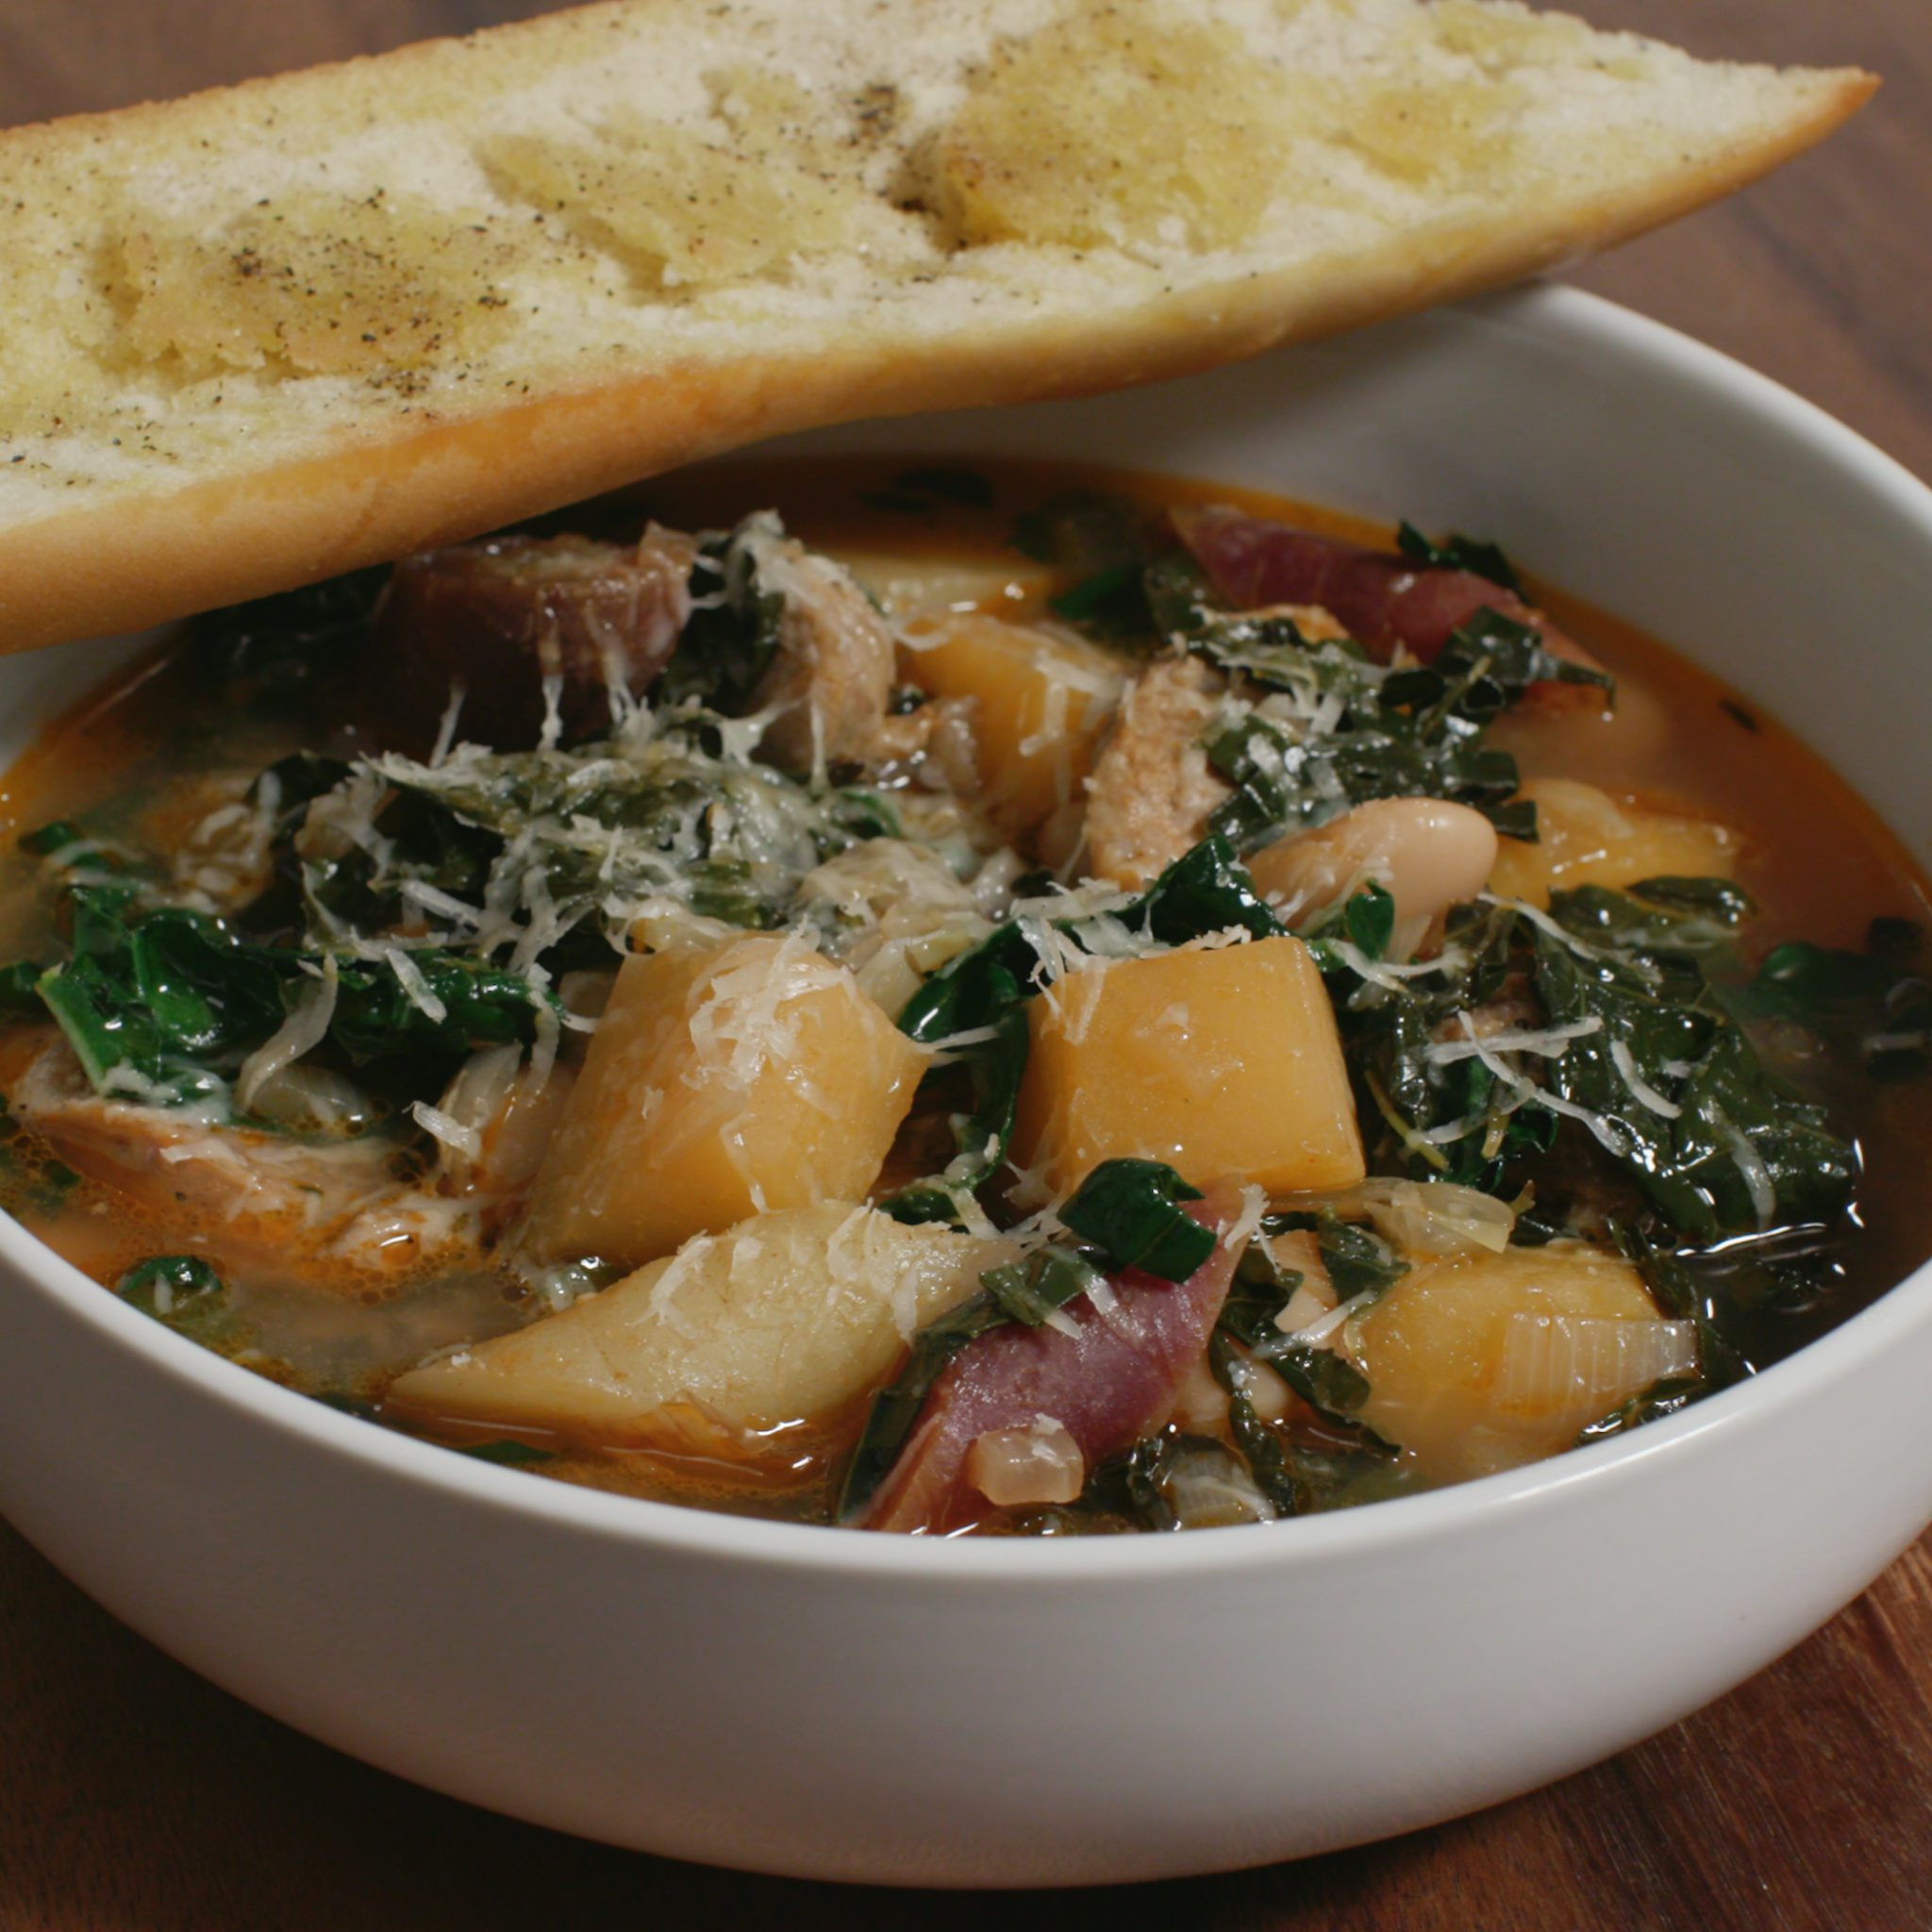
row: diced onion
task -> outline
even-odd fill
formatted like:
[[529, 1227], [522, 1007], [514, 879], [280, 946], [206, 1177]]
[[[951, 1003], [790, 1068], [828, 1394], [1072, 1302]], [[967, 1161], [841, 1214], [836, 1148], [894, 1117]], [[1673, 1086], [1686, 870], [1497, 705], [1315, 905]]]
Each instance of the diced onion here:
[[1696, 1325], [1687, 1322], [1604, 1319], [1524, 1312], [1510, 1317], [1492, 1398], [1500, 1411], [1580, 1428], [1665, 1378], [1694, 1374], [1699, 1360]]
[[1005, 1507], [1072, 1502], [1079, 1496], [1086, 1480], [1085, 1458], [1072, 1434], [1057, 1419], [1041, 1416], [1026, 1426], [986, 1431], [976, 1438], [967, 1453], [965, 1477], [988, 1501]]

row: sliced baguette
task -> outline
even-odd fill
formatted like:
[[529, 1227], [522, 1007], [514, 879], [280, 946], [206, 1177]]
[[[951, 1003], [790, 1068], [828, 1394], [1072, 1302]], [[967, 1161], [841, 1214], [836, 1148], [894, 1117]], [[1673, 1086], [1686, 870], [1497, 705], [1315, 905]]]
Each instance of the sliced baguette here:
[[9, 327], [0, 372], [0, 649], [131, 628], [473, 534], [717, 450], [841, 419], [1090, 391], [1177, 373], [1500, 284], [1626, 237], [1734, 189], [1824, 135], [1870, 94], [1869, 75], [1702, 63], [1655, 43], [1494, 0], [620, 0], [485, 33], [152, 106], [0, 134], [0, 292]]

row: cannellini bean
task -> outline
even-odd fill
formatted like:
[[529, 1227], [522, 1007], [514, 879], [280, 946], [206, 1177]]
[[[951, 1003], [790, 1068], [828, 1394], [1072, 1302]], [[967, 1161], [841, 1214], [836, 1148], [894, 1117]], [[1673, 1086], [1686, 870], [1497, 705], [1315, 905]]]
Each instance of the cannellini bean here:
[[1241, 1360], [1236, 1374], [1241, 1392], [1245, 1395], [1257, 1417], [1264, 1422], [1278, 1423], [1287, 1419], [1295, 1401], [1293, 1391], [1280, 1374], [1265, 1361], [1252, 1357]]
[[1324, 825], [1269, 846], [1250, 858], [1249, 870], [1257, 887], [1291, 924], [1302, 925], [1370, 881], [1380, 884], [1394, 899], [1395, 924], [1388, 957], [1400, 960], [1411, 956], [1449, 908], [1475, 897], [1484, 888], [1497, 854], [1497, 837], [1488, 819], [1468, 807], [1435, 799], [1408, 798], [1374, 801], [1357, 807]]
[[1072, 1502], [1079, 1496], [1086, 1478], [1084, 1457], [1072, 1433], [1055, 1418], [1041, 1416], [1026, 1426], [990, 1430], [977, 1437], [966, 1454], [965, 1478], [983, 1497], [1000, 1507]]
[[1186, 1428], [1198, 1433], [1216, 1433], [1224, 1427], [1228, 1409], [1227, 1394], [1214, 1375], [1205, 1354], [1191, 1367], [1177, 1391], [1173, 1420]]

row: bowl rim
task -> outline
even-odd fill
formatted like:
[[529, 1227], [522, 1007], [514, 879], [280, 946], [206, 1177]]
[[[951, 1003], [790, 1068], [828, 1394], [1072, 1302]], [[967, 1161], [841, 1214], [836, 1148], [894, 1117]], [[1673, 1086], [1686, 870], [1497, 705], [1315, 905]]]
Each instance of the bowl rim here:
[[[1680, 1459], [1692, 1444], [1772, 1424], [1932, 1317], [1932, 1260], [1919, 1267], [1864, 1309], [1749, 1380], [1636, 1430], [1524, 1468], [1276, 1526], [1267, 1535], [1247, 1524], [1175, 1537], [1003, 1539], [907, 1537], [736, 1515], [591, 1489], [483, 1461], [339, 1411], [215, 1355], [125, 1305], [0, 1211], [0, 1292], [38, 1292], [171, 1382], [312, 1448], [347, 1457], [372, 1477], [386, 1476], [497, 1514], [624, 1546], [752, 1567], [961, 1587], [1025, 1582], [1055, 1588], [1088, 1580], [1187, 1581], [1380, 1555], [1445, 1539], [1460, 1540], [1493, 1517], [1522, 1520], [1564, 1506], [1572, 1490], [1622, 1487], [1657, 1458]], [[1539, 283], [1386, 325], [1409, 329], [1442, 316], [1559, 342], [1646, 374], [1693, 385], [1771, 423], [1919, 526], [1932, 547], [1932, 489], [1848, 426], [1768, 377], [1667, 325], [1567, 284]]]

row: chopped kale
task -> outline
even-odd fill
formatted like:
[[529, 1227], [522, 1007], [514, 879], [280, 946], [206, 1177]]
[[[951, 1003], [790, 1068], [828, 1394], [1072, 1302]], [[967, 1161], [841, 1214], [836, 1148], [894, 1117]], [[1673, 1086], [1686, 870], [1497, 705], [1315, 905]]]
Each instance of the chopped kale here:
[[1830, 1045], [1857, 1056], [1871, 1073], [1885, 1078], [1922, 1074], [1932, 1064], [1932, 985], [1920, 929], [1909, 921], [1884, 919], [1874, 922], [1863, 952], [1824, 948], [1807, 941], [1790, 941], [1774, 948], [1764, 958], [1750, 987], [1735, 1002], [1746, 1016], [1780, 1019], [1802, 1026]]
[[[613, 963], [624, 948], [625, 908], [654, 897], [680, 903], [695, 913], [756, 931], [785, 922], [806, 872], [861, 840], [900, 831], [889, 803], [864, 788], [820, 788], [752, 760], [748, 748], [709, 713], [642, 719], [625, 736], [563, 750], [494, 753], [467, 748], [436, 766], [392, 757], [353, 771], [334, 791], [308, 804], [295, 844], [310, 943], [322, 944], [345, 928], [369, 934], [419, 921], [425, 904], [458, 922], [448, 942], [466, 948], [513, 949], [534, 924], [545, 940], [538, 958], [551, 971]], [[353, 806], [359, 787], [373, 797], [372, 838], [317, 837], [317, 824]]]
[[1127, 1451], [1102, 1463], [1090, 1475], [1079, 1501], [1078, 1508], [1139, 1530], [1172, 1531], [1181, 1526], [1167, 1494], [1167, 1480], [1179, 1439], [1165, 1433], [1142, 1440]]
[[152, 1257], [134, 1265], [115, 1287], [120, 1297], [145, 1315], [204, 1344], [216, 1341], [234, 1325], [228, 1288], [211, 1265], [200, 1257], [185, 1255]]
[[1282, 1344], [1258, 1353], [1289, 1384], [1291, 1389], [1321, 1414], [1331, 1419], [1348, 1419], [1363, 1407], [1371, 1391], [1368, 1378], [1354, 1364], [1333, 1350], [1294, 1342], [1284, 1337]]
[[907, 1224], [959, 1224], [965, 1217], [965, 1199], [993, 1175], [1004, 1158], [1013, 1131], [1020, 1088], [1029, 1051], [1029, 1032], [1024, 1009], [1016, 1003], [1004, 1008], [991, 1024], [993, 1036], [965, 1056], [965, 1073], [971, 1084], [972, 1106], [952, 1120], [957, 1156], [943, 1173], [904, 1188], [879, 1205], [893, 1217]]
[[[1272, 1365], [1299, 1395], [1325, 1418], [1349, 1423], [1368, 1397], [1369, 1382], [1354, 1365], [1331, 1350], [1301, 1342], [1279, 1328], [1276, 1319], [1302, 1277], [1274, 1262], [1264, 1242], [1257, 1241], [1245, 1252], [1217, 1324], [1220, 1333], [1236, 1341], [1252, 1356]], [[1392, 1282], [1407, 1266], [1384, 1249], [1386, 1279]], [[1334, 1230], [1346, 1226], [1328, 1217]], [[1331, 1251], [1324, 1245], [1324, 1264]]]
[[[38, 995], [65, 1034], [96, 1089], [170, 1105], [221, 1096], [243, 1059], [280, 1027], [297, 998], [322, 976], [323, 956], [313, 951], [256, 944], [221, 918], [175, 907], [133, 912], [126, 890], [75, 888], [73, 958], [40, 975]], [[355, 1061], [421, 1061], [432, 1082], [478, 1045], [532, 1039], [542, 998], [526, 979], [469, 955], [419, 947], [406, 956], [419, 985], [412, 992], [389, 960], [339, 956], [329, 1039]]]
[[1064, 620], [1108, 635], [1144, 630], [1145, 607], [1142, 592], [1142, 566], [1131, 560], [1099, 570], [1049, 601], [1054, 613]]
[[1819, 1106], [1767, 1068], [1745, 1024], [1790, 1008], [1795, 994], [1776, 972], [1753, 977], [1742, 963], [1736, 932], [1752, 908], [1748, 897], [1724, 880], [1659, 879], [1620, 892], [1593, 887], [1555, 894], [1547, 915], [1495, 902], [1461, 910], [1435, 972], [1393, 984], [1359, 983], [1338, 1006], [1354, 1071], [1383, 1132], [1372, 1138], [1371, 1170], [1453, 1179], [1511, 1198], [1533, 1182], [1536, 1206], [1518, 1222], [1519, 1241], [1615, 1235], [1640, 1263], [1665, 1310], [1700, 1326], [1703, 1389], [1716, 1387], [1781, 1352], [1777, 1327], [1831, 1291], [1819, 1271], [1857, 1181], [1857, 1156]]
[[1074, 1534], [1091, 1527], [1161, 1532], [1205, 1525], [1198, 1512], [1203, 1494], [1221, 1498], [1223, 1511], [1206, 1522], [1263, 1522], [1277, 1511], [1253, 1480], [1244, 1458], [1221, 1441], [1171, 1428], [1102, 1463], [1091, 1475], [1078, 1502], [1057, 1514], [1058, 1525]]
[[1730, 959], [1724, 923], [1640, 899], [1589, 887], [1552, 898], [1552, 925], [1533, 929], [1533, 982], [1551, 1026], [1574, 1030], [1560, 1053], [1547, 1058], [1543, 1085], [1627, 1172], [1671, 1228], [1705, 1241], [1778, 1224], [1834, 1219], [1848, 1204], [1857, 1175], [1855, 1150], [1831, 1130], [1824, 1108], [1802, 1099], [1768, 1073], [1744, 1032], [1729, 1016], [1711, 987], [1710, 971]]
[[1395, 914], [1392, 894], [1373, 879], [1355, 891], [1346, 900], [1324, 912], [1296, 934], [1307, 944], [1324, 974], [1351, 972], [1353, 965], [1337, 948], [1335, 941], [1344, 941], [1371, 964], [1384, 959], [1393, 933]]
[[337, 671], [367, 629], [390, 575], [389, 566], [375, 566], [197, 617], [191, 631], [192, 648], [204, 675], [242, 694], [245, 700], [278, 707], [306, 700], [318, 679]]
[[21, 837], [18, 842], [21, 850], [36, 857], [47, 857], [70, 847], [91, 843], [90, 836], [75, 822], [58, 819]]
[[1679, 1412], [1708, 1391], [1708, 1385], [1699, 1377], [1665, 1377], [1644, 1391], [1628, 1399], [1605, 1416], [1585, 1426], [1577, 1436], [1577, 1447], [1616, 1437], [1632, 1428]]
[[1402, 556], [1426, 568], [1440, 568], [1469, 573], [1501, 587], [1520, 597], [1525, 594], [1522, 579], [1503, 550], [1496, 544], [1454, 534], [1446, 536], [1439, 542], [1430, 540], [1406, 520], [1399, 525], [1397, 541]]
[[1226, 1330], [1218, 1328], [1210, 1343], [1209, 1365], [1228, 1397], [1230, 1433], [1262, 1493], [1283, 1516], [1297, 1516], [1336, 1506], [1357, 1483], [1389, 1465], [1394, 1453], [1369, 1430], [1349, 1423], [1330, 1429], [1323, 1441], [1273, 1426], [1260, 1418], [1245, 1387], [1245, 1365]]
[[1075, 1248], [1051, 1244], [1024, 1258], [984, 1272], [980, 1281], [1012, 1318], [1030, 1326], [1040, 1326], [1065, 1304], [1090, 1290], [1100, 1275], [1098, 1268]]
[[1052, 499], [1016, 520], [1012, 540], [1015, 547], [1035, 560], [1052, 566], [1072, 582], [1051, 601], [1055, 614], [1097, 635], [1122, 642], [1143, 640], [1155, 631], [1144, 583], [1152, 553], [1144, 536], [1146, 513], [1131, 501], [1090, 492], [1074, 492]]
[[[1675, 879], [1621, 893], [1591, 886], [1555, 896], [1549, 915], [1535, 918], [1507, 904], [1467, 908], [1453, 924], [1438, 973], [1392, 988], [1365, 985], [1344, 1002], [1341, 1019], [1357, 1071], [1385, 1125], [1372, 1166], [1451, 1178], [1509, 1195], [1522, 1184], [1521, 1161], [1567, 1138], [1588, 1137], [1668, 1226], [1697, 1241], [1747, 1232], [1776, 1220], [1829, 1221], [1846, 1205], [1856, 1174], [1853, 1149], [1832, 1131], [1822, 1110], [1770, 1074], [1734, 1016], [1724, 990], [1740, 971], [1732, 932], [1748, 903], [1731, 888], [1696, 891]], [[1502, 1000], [1501, 1039], [1529, 1038], [1537, 1051], [1486, 1045], [1476, 1016]]]
[[1171, 1281], [1185, 1281], [1206, 1263], [1215, 1249], [1215, 1231], [1187, 1214], [1180, 1204], [1202, 1196], [1168, 1165], [1145, 1159], [1115, 1158], [1095, 1167], [1059, 1211], [1065, 1226], [1098, 1246], [1117, 1269], [1135, 1268]]
[[1157, 943], [1174, 946], [1239, 927], [1257, 939], [1278, 936], [1287, 930], [1260, 895], [1225, 839], [1211, 833], [1159, 875], [1141, 897], [1122, 908], [1115, 916], [1130, 929], [1143, 931]]
[[653, 692], [653, 702], [669, 707], [692, 703], [733, 716], [746, 708], [778, 652], [785, 604], [783, 594], [762, 582], [758, 557], [759, 542], [783, 537], [774, 517], [754, 517], [731, 532], [708, 539], [700, 547], [689, 580], [692, 613]]
[[1534, 810], [1516, 797], [1518, 775], [1514, 758], [1482, 741], [1489, 724], [1533, 685], [1552, 680], [1609, 685], [1605, 675], [1552, 656], [1537, 631], [1485, 608], [1456, 631], [1433, 665], [1391, 669], [1372, 664], [1357, 646], [1341, 639], [1311, 645], [1291, 620], [1276, 616], [1218, 615], [1197, 605], [1182, 641], [1221, 668], [1250, 679], [1268, 695], [1226, 710], [1204, 741], [1209, 762], [1235, 791], [1213, 823], [1244, 851], [1375, 798], [1436, 796], [1481, 808], [1511, 837], [1535, 838]]
[[470, 1444], [446, 1445], [474, 1459], [506, 1467], [525, 1467], [540, 1465], [555, 1459], [555, 1453], [530, 1444], [511, 1440], [501, 1440]]

